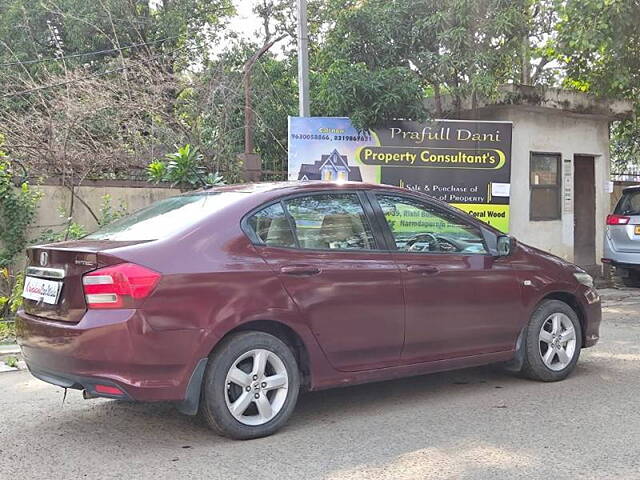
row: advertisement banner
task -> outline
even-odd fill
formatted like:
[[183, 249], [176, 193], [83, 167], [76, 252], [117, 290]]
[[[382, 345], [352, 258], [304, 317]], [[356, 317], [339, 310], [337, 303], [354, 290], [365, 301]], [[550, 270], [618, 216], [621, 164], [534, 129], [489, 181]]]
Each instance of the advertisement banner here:
[[399, 186], [422, 192], [451, 204], [506, 233], [509, 228], [509, 211], [512, 123], [506, 122], [436, 120], [429, 123], [394, 121], [369, 131], [360, 132], [354, 128], [348, 118], [310, 117], [289, 117], [289, 147], [288, 170], [289, 180], [361, 181]]

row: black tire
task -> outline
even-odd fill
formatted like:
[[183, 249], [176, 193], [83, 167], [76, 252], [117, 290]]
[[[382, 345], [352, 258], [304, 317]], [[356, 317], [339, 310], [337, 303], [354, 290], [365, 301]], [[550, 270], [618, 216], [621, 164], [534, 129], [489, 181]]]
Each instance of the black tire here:
[[[285, 425], [294, 410], [298, 396], [300, 384], [300, 376], [298, 366], [294, 355], [289, 346], [273, 335], [257, 331], [247, 331], [233, 334], [224, 340], [214, 351], [210, 357], [204, 376], [203, 383], [200, 412], [210, 428], [220, 435], [235, 439], [249, 439], [267, 436], [272, 434]], [[284, 365], [288, 378], [288, 386], [285, 399], [280, 409], [271, 420], [260, 425], [247, 425], [236, 419], [227, 406], [227, 399], [230, 394], [227, 388], [240, 388], [236, 386], [230, 387], [227, 383], [227, 374], [236, 361], [243, 355], [257, 349], [266, 350], [276, 355]], [[251, 408], [258, 408], [255, 403]], [[263, 393], [257, 392], [258, 396]]]
[[631, 287], [635, 288], [640, 287], [640, 272], [634, 270], [628, 269], [624, 269], [620, 268], [617, 272], [619, 276], [616, 278], [621, 285], [627, 287]]
[[[532, 315], [524, 333], [523, 356], [523, 363], [520, 372], [523, 376], [535, 380], [549, 382], [563, 380], [573, 371], [579, 358], [582, 345], [582, 337], [581, 324], [575, 311], [567, 304], [558, 300], [546, 300], [541, 302]], [[543, 360], [541, 352], [544, 344], [540, 341], [540, 336], [543, 326], [554, 313], [566, 314], [574, 329], [575, 337], [575, 345], [573, 356], [567, 366], [558, 371], [548, 367]]]

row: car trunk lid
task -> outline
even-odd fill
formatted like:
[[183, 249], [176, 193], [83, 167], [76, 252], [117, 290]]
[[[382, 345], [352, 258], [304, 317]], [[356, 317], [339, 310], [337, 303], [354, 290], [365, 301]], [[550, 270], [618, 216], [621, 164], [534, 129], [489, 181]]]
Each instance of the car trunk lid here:
[[[126, 246], [142, 242], [84, 241], [80, 240], [49, 245], [31, 247], [27, 249], [27, 266], [25, 274], [25, 287], [23, 291], [23, 307], [26, 313], [43, 318], [60, 321], [78, 323], [87, 310], [82, 282], [83, 275], [102, 266], [104, 262], [101, 252], [118, 247]], [[112, 256], [107, 263], [113, 263]]]

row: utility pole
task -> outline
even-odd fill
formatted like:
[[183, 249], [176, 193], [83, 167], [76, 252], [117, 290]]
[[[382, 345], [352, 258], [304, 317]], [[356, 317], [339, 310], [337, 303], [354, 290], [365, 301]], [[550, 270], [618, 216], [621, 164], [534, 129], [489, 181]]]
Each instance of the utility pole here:
[[298, 60], [299, 105], [299, 116], [304, 117], [310, 116], [309, 80], [308, 35], [307, 4], [307, 0], [297, 0], [297, 17], [298, 23], [297, 28]]

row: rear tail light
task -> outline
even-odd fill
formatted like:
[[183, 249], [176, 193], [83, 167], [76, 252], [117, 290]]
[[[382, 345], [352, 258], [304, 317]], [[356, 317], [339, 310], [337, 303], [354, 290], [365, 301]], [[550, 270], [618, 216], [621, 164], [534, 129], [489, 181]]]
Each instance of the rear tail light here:
[[99, 269], [84, 275], [83, 280], [83, 286], [87, 307], [91, 309], [125, 308], [134, 306], [134, 301], [145, 298], [151, 294], [161, 277], [160, 273], [132, 263], [124, 263]]
[[620, 215], [612, 214], [607, 216], [607, 220], [606, 221], [607, 225], [626, 225], [630, 222], [630, 217]]
[[100, 384], [95, 386], [95, 392], [98, 394], [104, 394], [118, 396], [123, 396], [124, 392], [117, 387], [108, 385], [100, 385]]

